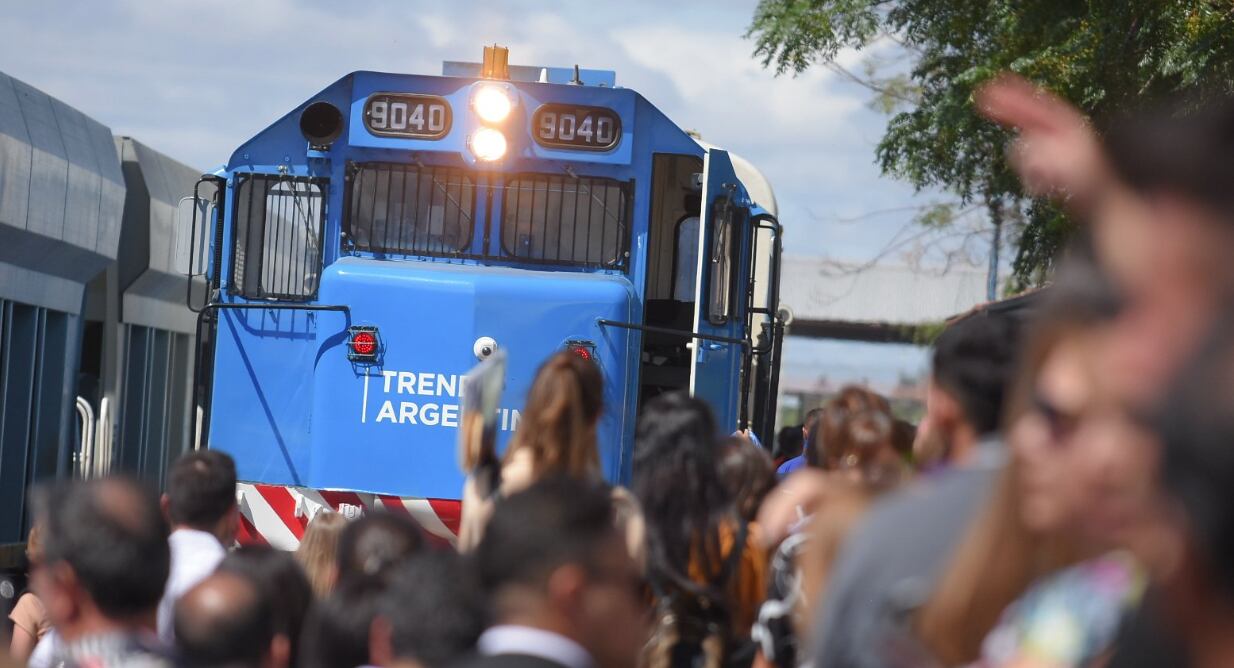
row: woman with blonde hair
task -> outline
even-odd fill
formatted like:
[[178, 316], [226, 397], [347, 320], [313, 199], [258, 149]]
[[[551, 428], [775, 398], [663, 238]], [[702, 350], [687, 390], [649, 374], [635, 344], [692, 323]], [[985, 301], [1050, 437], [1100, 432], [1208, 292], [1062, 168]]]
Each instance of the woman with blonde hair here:
[[338, 577], [338, 566], [337, 559], [339, 540], [348, 520], [340, 514], [326, 509], [317, 513], [309, 523], [300, 544], [295, 553], [295, 557], [302, 567], [317, 599], [323, 599], [332, 592]]
[[[475, 476], [469, 476], [464, 488], [459, 543], [460, 551], [470, 551], [479, 543], [496, 499], [525, 489], [538, 480], [554, 476], [599, 480], [602, 476], [597, 443], [597, 427], [603, 408], [603, 379], [595, 363], [569, 351], [561, 351], [552, 356], [540, 367], [529, 391], [518, 427], [502, 459], [498, 479], [491, 489]], [[617, 521], [624, 531], [633, 557], [642, 564], [642, 529], [641, 514], [632, 495], [622, 488], [614, 488], [614, 499], [618, 514]]]

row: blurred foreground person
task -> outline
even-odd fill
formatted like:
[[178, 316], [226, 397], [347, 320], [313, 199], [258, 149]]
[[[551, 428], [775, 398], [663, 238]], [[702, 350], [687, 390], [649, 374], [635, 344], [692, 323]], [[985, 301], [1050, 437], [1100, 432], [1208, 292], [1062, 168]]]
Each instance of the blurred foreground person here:
[[1142, 406], [1151, 403], [1211, 326], [1213, 317], [1234, 291], [1234, 264], [1228, 261], [1234, 250], [1234, 187], [1234, 163], [1228, 159], [1234, 148], [1234, 100], [1196, 106], [1189, 99], [1115, 120], [1101, 138], [1079, 111], [1068, 103], [1018, 77], [1006, 74], [983, 87], [977, 94], [978, 109], [988, 117], [1019, 132], [1009, 150], [1012, 162], [1030, 194], [1052, 196], [1091, 227], [1097, 258], [1129, 302], [1119, 326], [1125, 331], [1111, 344], [1121, 349], [1124, 359], [1119, 370]]
[[909, 473], [896, 444], [900, 436], [899, 427], [886, 398], [868, 389], [856, 386], [847, 386], [825, 404], [818, 419], [816, 440], [826, 452], [819, 455], [827, 460], [827, 470], [841, 472], [850, 480], [874, 487], [893, 487]]
[[314, 597], [310, 584], [299, 564], [292, 554], [265, 546], [250, 545], [241, 547], [228, 554], [218, 566], [217, 573], [230, 573], [246, 578], [257, 590], [268, 605], [273, 627], [273, 634], [271, 656], [277, 658], [286, 655], [288, 665], [298, 666], [298, 651], [302, 628]]
[[431, 549], [417, 523], [405, 515], [379, 511], [368, 513], [356, 520], [348, 522], [339, 539], [338, 583], [329, 596], [316, 602], [305, 621], [299, 650], [300, 664], [308, 668], [351, 668], [372, 663], [370, 656], [370, 630], [376, 617], [379, 597], [386, 587], [389, 576], [415, 556]]
[[462, 665], [468, 668], [509, 667], [546, 668], [618, 668], [635, 666], [646, 637], [645, 604], [641, 577], [613, 523], [614, 510], [608, 487], [595, 483], [561, 477], [542, 480], [498, 504], [473, 558], [493, 615], [492, 626], [480, 636], [477, 647], [480, 656]]
[[[989, 117], [1019, 131], [1012, 147], [1013, 164], [1032, 193], [1053, 196], [1091, 225], [1099, 257], [1129, 301], [1102, 355], [1110, 359], [1103, 374], [1129, 415], [1153, 414], [1170, 379], [1234, 293], [1234, 223], [1234, 164], [1228, 157], [1234, 150], [1234, 101], [1202, 105], [1178, 105], [1113, 124], [1102, 140], [1073, 106], [1017, 77], [1005, 76], [984, 87], [978, 94], [979, 109]], [[1160, 535], [1160, 521], [1147, 511], [1161, 490], [1151, 475], [1120, 465], [1096, 491], [1107, 502], [1088, 504], [1104, 510], [1097, 528], [1113, 535], [1136, 551], [1154, 572], [1161, 570], [1152, 562], [1172, 560]], [[1184, 665], [1183, 650], [1169, 605], [1168, 589], [1154, 573], [1154, 585], [1140, 610], [1126, 621], [1109, 666]]]
[[234, 542], [239, 520], [239, 512], [236, 500], [236, 473], [234, 461], [225, 453], [215, 450], [199, 450], [182, 455], [173, 465], [168, 474], [167, 490], [162, 499], [162, 508], [173, 528], [169, 540], [171, 555], [171, 568], [164, 595], [158, 610], [158, 630], [160, 638], [169, 646], [174, 639], [173, 616], [175, 601], [185, 592], [212, 572], [225, 555], [225, 548]]
[[[597, 425], [603, 411], [603, 381], [598, 365], [570, 351], [561, 351], [548, 358], [538, 370], [519, 420], [519, 426], [505, 453], [495, 488], [478, 476], [469, 476], [464, 486], [458, 548], [466, 553], [479, 543], [496, 500], [517, 492], [546, 477], [565, 476], [587, 481], [603, 481], [597, 442]], [[614, 502], [618, 507], [617, 519], [632, 557], [639, 563], [643, 562], [644, 529], [638, 504], [630, 492], [615, 486], [612, 490]]]
[[221, 572], [209, 576], [193, 587], [178, 600], [174, 613], [177, 665], [186, 668], [285, 668], [290, 665], [290, 647], [286, 636], [275, 634], [275, 621], [271, 602], [253, 581], [239, 574]]
[[407, 562], [401, 560], [391, 564], [378, 575], [352, 575], [342, 580], [330, 596], [315, 603], [307, 616], [301, 636], [301, 643], [298, 654], [300, 663], [304, 668], [353, 668], [375, 663], [370, 654], [370, 635], [373, 623], [377, 616], [379, 599], [387, 586], [387, 577]]
[[68, 482], [42, 489], [36, 499], [36, 522], [44, 526], [44, 561], [31, 574], [34, 587], [64, 645], [51, 665], [110, 668], [121, 666], [169, 666], [155, 634], [156, 613], [169, 570], [168, 530], [155, 496], [135, 482], [121, 477]]
[[[839, 547], [872, 500], [878, 495], [895, 487], [908, 473], [908, 466], [896, 446], [903, 436], [886, 398], [863, 387], [847, 386], [823, 405], [816, 419], [814, 445], [824, 444], [832, 468], [825, 472], [815, 470], [796, 473], [781, 493], [771, 497], [760, 512], [760, 519], [779, 525], [771, 536], [786, 536], [777, 546], [772, 560], [767, 599], [762, 605], [752, 633], [760, 646], [757, 666], [773, 665], [793, 668], [806, 662], [801, 640], [808, 632], [808, 612], [823, 590]], [[793, 488], [809, 483], [815, 488], [808, 504], [786, 507], [801, 500]], [[792, 526], [782, 527], [786, 515], [793, 519]]]
[[380, 578], [392, 568], [404, 562], [413, 555], [429, 548], [419, 525], [411, 518], [405, 515], [380, 511], [367, 513], [360, 518], [347, 523], [339, 538], [337, 564], [339, 587], [351, 579], [365, 580], [371, 578]]
[[[34, 592], [27, 591], [21, 595], [8, 617], [12, 623], [12, 636], [10, 642], [10, 656], [17, 661], [25, 662], [31, 655], [40, 639], [46, 636], [51, 627], [45, 607]], [[28, 534], [26, 549], [27, 571], [32, 572], [42, 564], [44, 557], [42, 543], [42, 526], [35, 524]]]
[[929, 428], [946, 438], [943, 449], [954, 466], [892, 495], [871, 509], [849, 535], [828, 577], [827, 587], [816, 608], [811, 644], [816, 666], [885, 666], [896, 639], [903, 636], [904, 615], [924, 602], [933, 590], [939, 567], [946, 562], [976, 510], [980, 508], [1004, 460], [996, 429], [1001, 421], [1002, 396], [1014, 370], [1025, 302], [1019, 300], [979, 309], [951, 323], [939, 337], [935, 348]]
[[1231, 500], [1234, 487], [1234, 362], [1234, 318], [1228, 313], [1213, 340], [1185, 367], [1172, 386], [1155, 422], [1163, 441], [1162, 470], [1167, 503], [1163, 504], [1168, 514], [1165, 522], [1174, 559], [1157, 563], [1153, 576], [1160, 586], [1160, 611], [1173, 636], [1181, 643], [1184, 656], [1171, 657], [1177, 664], [1209, 668], [1234, 665], [1234, 504]]
[[706, 403], [679, 393], [661, 395], [647, 404], [638, 423], [633, 468], [633, 486], [645, 513], [648, 538], [648, 578], [657, 600], [657, 629], [650, 648], [650, 666], [689, 665], [695, 660], [732, 661], [737, 657], [752, 659], [754, 649], [748, 634], [766, 590], [767, 557], [757, 538], [757, 527], [744, 521], [719, 476], [719, 449], [717, 427]]
[[315, 515], [306, 528], [304, 536], [295, 552], [295, 558], [300, 563], [316, 597], [324, 598], [333, 590], [338, 578], [338, 549], [340, 537], [347, 523], [346, 517], [336, 512], [323, 510]]
[[776, 475], [770, 458], [765, 450], [747, 438], [739, 436], [731, 436], [722, 442], [719, 463], [721, 480], [737, 508], [739, 514], [747, 522], [753, 521], [763, 500], [775, 485]]
[[962, 467], [998, 448], [995, 435], [1000, 427], [1001, 409], [1007, 384], [1013, 371], [1019, 342], [1019, 321], [1013, 317], [1000, 317], [996, 313], [1007, 308], [1007, 304], [994, 304], [962, 317], [949, 325], [934, 343], [926, 400], [926, 412], [914, 446], [916, 461], [922, 469], [957, 466]]
[[1132, 458], [1135, 445], [1125, 413], [1118, 411], [1100, 384], [1100, 353], [1122, 304], [1112, 287], [1090, 260], [1078, 251], [1064, 261], [1055, 284], [1044, 300], [1010, 404], [1007, 438], [1011, 459], [984, 509], [969, 528], [930, 599], [917, 616], [916, 629], [925, 647], [945, 665], [1085, 667], [1101, 660], [1111, 648], [1121, 619], [1138, 605], [1146, 584], [1144, 573], [1130, 554], [1088, 532], [1084, 519], [1091, 489], [1101, 482], [1086, 475], [1086, 462], [1100, 455], [1104, 431], [1120, 441], [1123, 458]]
[[481, 633], [487, 625], [485, 602], [473, 569], [454, 550], [434, 550], [417, 554], [390, 574], [388, 587], [379, 595], [376, 616], [370, 634], [370, 657], [374, 665], [390, 668], [440, 668], [451, 665], [471, 654]]

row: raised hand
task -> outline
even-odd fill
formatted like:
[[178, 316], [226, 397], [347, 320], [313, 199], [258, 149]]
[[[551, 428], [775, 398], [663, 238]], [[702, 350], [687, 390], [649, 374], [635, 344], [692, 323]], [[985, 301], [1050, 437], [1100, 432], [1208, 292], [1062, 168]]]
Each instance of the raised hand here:
[[1059, 198], [1070, 207], [1084, 208], [1097, 198], [1101, 189], [1108, 183], [1109, 171], [1096, 134], [1083, 114], [1068, 102], [1016, 75], [1004, 74], [977, 90], [976, 101], [978, 111], [993, 121], [1018, 131], [1018, 136], [1009, 148], [1009, 159], [1030, 194]]

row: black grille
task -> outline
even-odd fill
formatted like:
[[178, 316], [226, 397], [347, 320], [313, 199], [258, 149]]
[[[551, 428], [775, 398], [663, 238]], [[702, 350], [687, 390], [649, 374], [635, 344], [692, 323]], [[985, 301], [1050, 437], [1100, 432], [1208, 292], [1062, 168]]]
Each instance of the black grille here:
[[536, 263], [612, 268], [624, 267], [628, 250], [631, 183], [602, 178], [546, 175], [542, 174], [521, 174], [512, 177], [505, 186], [501, 222], [501, 242], [503, 251], [509, 256]]
[[236, 199], [236, 223], [231, 292], [250, 299], [270, 299], [300, 301], [312, 299], [317, 291], [321, 266], [321, 240], [326, 211], [325, 180], [281, 175], [252, 174], [240, 176]]
[[467, 254], [474, 230], [476, 187], [470, 174], [458, 168], [378, 163], [351, 166], [346, 235], [352, 249], [385, 254], [442, 256], [461, 256]]

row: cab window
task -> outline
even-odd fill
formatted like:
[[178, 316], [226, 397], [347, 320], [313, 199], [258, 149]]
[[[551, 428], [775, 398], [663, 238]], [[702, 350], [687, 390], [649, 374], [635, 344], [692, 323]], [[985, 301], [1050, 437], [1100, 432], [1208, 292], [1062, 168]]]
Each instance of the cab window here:
[[465, 253], [470, 246], [474, 228], [476, 188], [472, 175], [464, 170], [455, 168], [379, 163], [352, 165], [347, 218], [344, 230], [351, 249], [384, 254], [457, 256]]
[[249, 299], [308, 300], [315, 296], [321, 269], [321, 240], [325, 217], [325, 180], [279, 175], [252, 174], [239, 176], [236, 201], [231, 292]]
[[546, 264], [614, 268], [625, 268], [628, 252], [632, 184], [607, 178], [563, 176], [537, 174], [520, 174], [508, 180], [504, 189], [501, 223], [501, 245], [505, 255], [522, 260]]

